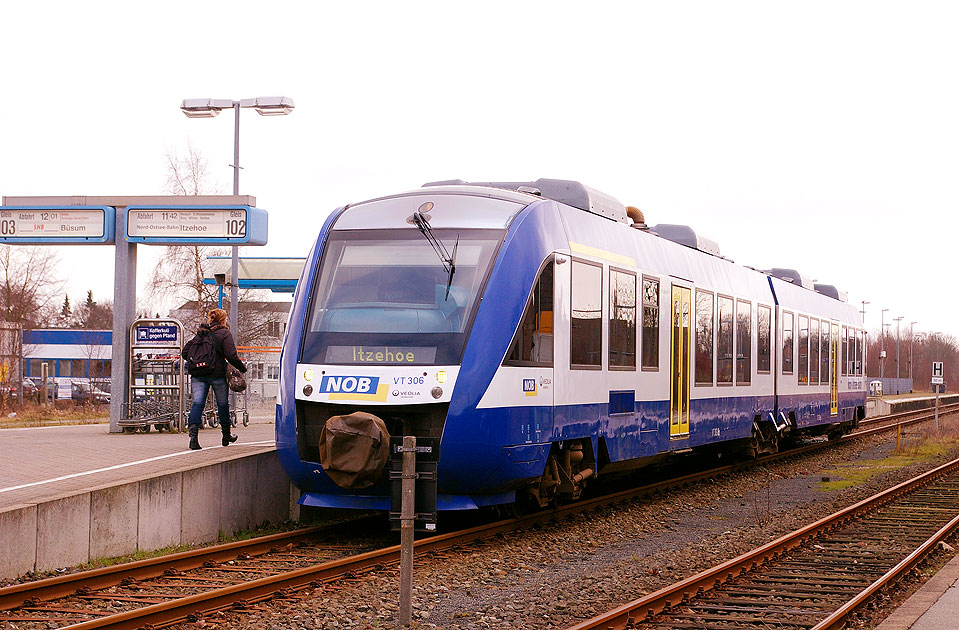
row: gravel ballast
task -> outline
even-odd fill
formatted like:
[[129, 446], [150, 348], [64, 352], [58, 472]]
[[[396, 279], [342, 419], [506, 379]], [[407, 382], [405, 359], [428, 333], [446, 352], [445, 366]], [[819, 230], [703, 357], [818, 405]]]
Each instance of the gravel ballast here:
[[[561, 521], [484, 541], [470, 548], [417, 559], [414, 571], [414, 628], [565, 628], [736, 556], [957, 456], [954, 440], [942, 453], [887, 470], [841, 490], [824, 490], [820, 482], [827, 477], [835, 481], [844, 466], [875, 466], [874, 461], [891, 455], [895, 439], [877, 437], [852, 441], [808, 455], [610, 506]], [[334, 587], [311, 589], [302, 597], [259, 604], [270, 612], [222, 613], [216, 620], [216, 628], [341, 629], [398, 628], [398, 579], [396, 570], [386, 570]], [[202, 621], [180, 626], [184, 628], [207, 625]]]

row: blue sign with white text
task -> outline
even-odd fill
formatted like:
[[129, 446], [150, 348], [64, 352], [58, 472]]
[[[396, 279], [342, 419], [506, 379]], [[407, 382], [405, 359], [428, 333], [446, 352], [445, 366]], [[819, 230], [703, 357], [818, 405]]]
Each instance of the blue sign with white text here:
[[134, 334], [133, 345], [160, 346], [173, 346], [178, 345], [178, 328], [174, 325], [158, 325], [154, 326], [138, 326], [134, 328]]

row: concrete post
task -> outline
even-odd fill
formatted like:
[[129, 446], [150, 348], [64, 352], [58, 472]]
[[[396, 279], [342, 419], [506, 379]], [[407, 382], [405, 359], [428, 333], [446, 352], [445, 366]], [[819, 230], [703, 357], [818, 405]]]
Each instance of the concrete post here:
[[123, 237], [126, 233], [126, 207], [116, 207], [115, 275], [114, 284], [114, 311], [112, 335], [110, 425], [110, 433], [117, 433], [121, 431], [118, 423], [124, 416], [125, 405], [128, 401], [129, 383], [129, 328], [135, 318], [136, 300], [136, 277], [137, 245], [126, 241]]

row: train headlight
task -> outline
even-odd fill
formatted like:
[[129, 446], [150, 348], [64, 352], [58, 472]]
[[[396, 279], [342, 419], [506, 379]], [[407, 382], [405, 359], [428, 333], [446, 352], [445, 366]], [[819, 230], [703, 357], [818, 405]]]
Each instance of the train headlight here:
[[313, 393], [313, 389], [312, 385], [308, 384], [305, 384], [303, 388], [303, 393], [305, 396], [309, 396]]
[[306, 369], [303, 374], [304, 378], [304, 380], [309, 381], [311, 381], [313, 377], [314, 373], [312, 369]]
[[431, 394], [434, 399], [438, 399], [442, 397], [443, 393], [443, 389], [442, 388], [437, 386], [437, 387], [432, 388], [431, 393]]
[[436, 373], [436, 379], [438, 383], [442, 384], [446, 382], [448, 378], [448, 374], [446, 370], [441, 370]]

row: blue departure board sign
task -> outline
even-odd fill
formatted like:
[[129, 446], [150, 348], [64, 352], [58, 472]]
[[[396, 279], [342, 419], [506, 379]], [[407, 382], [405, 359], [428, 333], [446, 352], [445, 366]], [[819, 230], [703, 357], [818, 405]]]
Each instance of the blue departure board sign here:
[[0, 242], [11, 244], [113, 244], [115, 240], [115, 208], [107, 206], [0, 206]]
[[255, 207], [239, 205], [235, 206], [131, 206], [126, 209], [126, 238], [128, 242], [165, 245], [202, 244], [265, 245], [267, 241], [268, 227], [266, 211]]

